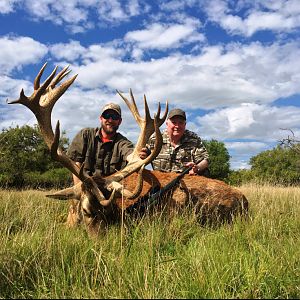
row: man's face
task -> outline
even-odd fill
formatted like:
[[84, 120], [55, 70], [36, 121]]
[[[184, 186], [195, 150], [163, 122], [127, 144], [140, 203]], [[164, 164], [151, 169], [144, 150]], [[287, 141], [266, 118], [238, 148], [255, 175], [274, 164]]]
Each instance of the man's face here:
[[104, 132], [108, 134], [112, 134], [116, 133], [122, 121], [121, 117], [116, 111], [108, 109], [109, 110], [104, 111], [100, 117], [101, 125]]
[[184, 133], [186, 128], [186, 122], [183, 117], [179, 116], [175, 116], [170, 119], [167, 119], [166, 123], [167, 127], [167, 130], [170, 137], [173, 137], [177, 139], [180, 139]]

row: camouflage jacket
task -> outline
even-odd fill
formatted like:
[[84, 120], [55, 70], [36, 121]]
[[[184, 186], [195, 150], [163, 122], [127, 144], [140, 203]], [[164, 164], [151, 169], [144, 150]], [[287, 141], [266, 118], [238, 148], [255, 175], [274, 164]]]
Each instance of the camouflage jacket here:
[[[185, 168], [185, 164], [188, 162], [196, 162], [205, 159], [209, 160], [209, 155], [200, 137], [196, 134], [186, 129], [185, 132], [181, 139], [180, 143], [175, 149], [171, 144], [169, 137], [166, 130], [162, 133], [163, 139], [163, 145], [161, 150], [158, 156], [153, 160], [152, 165], [152, 169], [168, 172], [172, 171], [175, 172], [182, 172]], [[156, 136], [152, 135], [149, 140], [147, 147], [151, 150], [153, 150]]]
[[84, 163], [84, 168], [89, 175], [96, 175], [107, 176], [125, 167], [127, 163], [127, 156], [133, 152], [133, 144], [125, 137], [121, 134], [117, 133], [113, 140], [108, 142], [102, 142], [101, 138], [99, 134], [100, 130], [97, 128], [84, 128], [76, 135], [68, 149], [67, 154], [73, 161], [77, 162]]

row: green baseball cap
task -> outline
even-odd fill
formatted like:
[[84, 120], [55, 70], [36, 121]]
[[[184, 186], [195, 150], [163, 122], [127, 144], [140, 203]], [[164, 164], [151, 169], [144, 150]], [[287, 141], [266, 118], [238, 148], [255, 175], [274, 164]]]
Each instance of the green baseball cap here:
[[116, 111], [121, 117], [121, 109], [119, 105], [114, 103], [109, 103], [105, 105], [102, 109], [101, 113], [102, 113], [107, 110], [112, 110]]
[[186, 115], [184, 111], [178, 108], [174, 108], [176, 109], [172, 109], [169, 113], [168, 118], [170, 119], [175, 116], [179, 116], [183, 118], [185, 121], [186, 119]]

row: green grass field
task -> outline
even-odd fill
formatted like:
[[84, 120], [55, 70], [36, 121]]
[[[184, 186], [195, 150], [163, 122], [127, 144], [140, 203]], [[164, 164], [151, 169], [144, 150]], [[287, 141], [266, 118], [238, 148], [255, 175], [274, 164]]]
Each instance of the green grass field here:
[[236, 219], [233, 225], [224, 225], [218, 228], [200, 227], [188, 212], [169, 220], [157, 217], [146, 217], [126, 225], [118, 224], [111, 227], [106, 234], [96, 239], [89, 238], [83, 227], [68, 230], [64, 224], [67, 213], [68, 203], [47, 199], [42, 191], [0, 191], [0, 298], [286, 298], [300, 298], [300, 188], [284, 188], [268, 186], [251, 185], [240, 187], [250, 202], [250, 218], [246, 221]]

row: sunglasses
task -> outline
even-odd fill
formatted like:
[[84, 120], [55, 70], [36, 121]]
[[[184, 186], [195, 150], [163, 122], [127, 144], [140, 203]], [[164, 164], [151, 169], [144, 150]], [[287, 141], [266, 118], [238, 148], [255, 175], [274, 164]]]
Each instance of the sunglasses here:
[[112, 120], [117, 121], [115, 120], [120, 120], [120, 116], [118, 114], [108, 113], [104, 112], [102, 115], [103, 118], [107, 120], [111, 118]]

